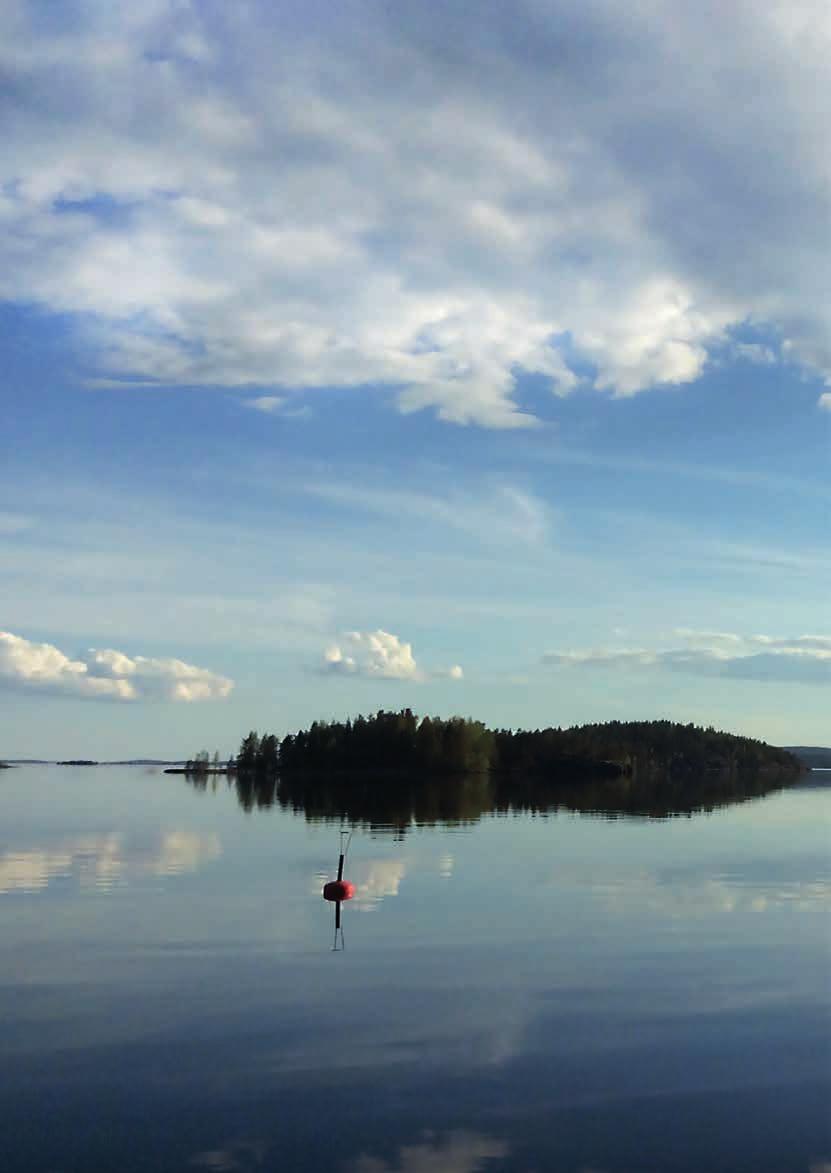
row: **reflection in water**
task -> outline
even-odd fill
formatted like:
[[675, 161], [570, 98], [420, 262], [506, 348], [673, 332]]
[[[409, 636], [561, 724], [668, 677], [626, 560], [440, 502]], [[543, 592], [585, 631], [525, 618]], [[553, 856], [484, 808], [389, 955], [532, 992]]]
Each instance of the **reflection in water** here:
[[428, 1132], [422, 1142], [400, 1147], [395, 1158], [389, 1161], [364, 1153], [354, 1162], [348, 1166], [349, 1173], [477, 1173], [487, 1167], [492, 1168], [491, 1162], [507, 1156], [509, 1149], [503, 1141], [468, 1132], [455, 1132], [442, 1140], [434, 1141]]
[[335, 880], [331, 880], [324, 884], [322, 893], [324, 899], [334, 904], [334, 936], [333, 951], [345, 950], [345, 944], [341, 920], [342, 904], [352, 899], [355, 894], [354, 884], [344, 878], [345, 859], [352, 839], [352, 832], [348, 830], [340, 830], [340, 847], [337, 870], [337, 876]]
[[384, 898], [398, 895], [401, 883], [407, 871], [407, 861], [402, 858], [374, 860], [361, 864], [356, 864], [352, 871], [353, 878], [355, 882], [355, 907], [367, 911], [373, 911]]
[[221, 843], [217, 834], [176, 830], [162, 833], [151, 842], [143, 843], [118, 832], [82, 836], [61, 840], [53, 845], [6, 852], [0, 856], [0, 893], [44, 891], [55, 879], [76, 877], [80, 885], [106, 889], [137, 876], [165, 876], [196, 872], [202, 865], [221, 856]]
[[[754, 797], [768, 787], [622, 785], [512, 786], [485, 777], [429, 784], [356, 786], [329, 779], [299, 787], [218, 784], [214, 800], [173, 779], [121, 769], [89, 771], [67, 787], [65, 772], [46, 768], [7, 772], [0, 788], [0, 888], [42, 895], [0, 897], [0, 1020], [8, 1061], [0, 1072], [0, 1116], [8, 1120], [1, 1173], [115, 1169], [122, 1173], [248, 1173], [279, 1168], [301, 1173], [667, 1173], [752, 1170], [756, 1173], [829, 1173], [827, 975], [828, 793], [793, 789], [710, 818], [580, 818], [557, 810], [660, 817]], [[340, 808], [357, 830], [343, 873], [357, 891], [342, 911], [351, 946], [339, 959], [328, 953], [335, 911], [321, 899], [322, 884], [336, 875]], [[117, 899], [89, 897], [96, 884], [125, 883]], [[250, 809], [272, 808], [244, 819], [237, 797]], [[195, 877], [155, 878], [200, 869]]]
[[810, 881], [798, 879], [763, 885], [739, 875], [726, 875], [714, 878], [707, 875], [680, 877], [676, 875], [644, 872], [606, 883], [592, 882], [592, 892], [606, 898], [610, 907], [621, 911], [626, 907], [639, 907], [677, 917], [705, 917], [715, 912], [729, 913], [758, 914], [780, 906], [801, 910], [826, 907], [831, 899], [831, 879], [820, 877]]
[[[392, 830], [401, 838], [415, 826], [473, 825], [487, 814], [528, 814], [544, 816], [561, 811], [572, 811], [610, 818], [631, 817], [661, 819], [714, 810], [724, 806], [760, 798], [784, 788], [782, 782], [763, 777], [703, 775], [700, 779], [654, 778], [581, 779], [568, 782], [546, 782], [535, 779], [518, 780], [504, 776], [473, 775], [447, 779], [401, 777], [396, 780], [338, 776], [293, 777], [279, 780], [248, 775], [228, 779], [245, 811], [279, 806], [282, 810], [304, 815], [308, 822], [345, 823], [371, 830]], [[207, 787], [206, 780], [187, 775], [188, 783], [204, 791]]]
[[256, 1141], [241, 1140], [228, 1143], [220, 1148], [196, 1153], [189, 1159], [189, 1165], [216, 1173], [245, 1173], [262, 1167], [268, 1147], [266, 1143], [260, 1140]]

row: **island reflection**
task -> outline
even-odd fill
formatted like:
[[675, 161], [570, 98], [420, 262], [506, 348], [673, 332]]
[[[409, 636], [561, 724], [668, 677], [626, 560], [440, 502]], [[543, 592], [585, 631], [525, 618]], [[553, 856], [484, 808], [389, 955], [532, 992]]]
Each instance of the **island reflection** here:
[[[238, 802], [246, 812], [276, 808], [304, 816], [308, 823], [349, 824], [367, 829], [405, 834], [413, 826], [453, 827], [474, 824], [487, 816], [531, 815], [544, 817], [564, 811], [605, 818], [668, 819], [713, 811], [723, 807], [762, 798], [785, 788], [789, 782], [764, 776], [717, 776], [706, 774], [696, 778], [674, 778], [669, 775], [638, 779], [632, 777], [563, 779], [556, 782], [479, 774], [450, 779], [403, 777], [397, 780], [338, 776], [283, 777], [238, 774], [227, 778], [227, 786], [235, 791]], [[187, 782], [199, 791], [217, 790], [217, 778], [185, 774]]]

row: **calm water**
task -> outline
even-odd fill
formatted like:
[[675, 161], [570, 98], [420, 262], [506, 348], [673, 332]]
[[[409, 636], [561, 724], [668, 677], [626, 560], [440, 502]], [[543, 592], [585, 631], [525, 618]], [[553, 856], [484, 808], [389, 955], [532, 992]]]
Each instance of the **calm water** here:
[[472, 793], [440, 823], [417, 825], [396, 811], [394, 828], [365, 822], [353, 834], [346, 872], [358, 894], [343, 910], [343, 950], [333, 951], [333, 910], [319, 895], [335, 868], [340, 822], [264, 804], [272, 796], [239, 795], [222, 780], [201, 792], [181, 778], [133, 768], [26, 767], [0, 774], [0, 1120], [0, 1166], [5, 1173], [304, 1170], [388, 1173], [732, 1171], [826, 1173], [831, 1169], [831, 1057], [829, 924], [831, 788], [808, 786], [677, 818], [492, 811]]

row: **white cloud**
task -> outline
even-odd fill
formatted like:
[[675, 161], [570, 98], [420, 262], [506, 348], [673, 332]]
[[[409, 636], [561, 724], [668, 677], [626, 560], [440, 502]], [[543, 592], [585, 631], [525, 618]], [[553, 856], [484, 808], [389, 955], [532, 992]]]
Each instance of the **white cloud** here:
[[394, 634], [380, 630], [365, 633], [354, 631], [345, 633], [340, 642], [331, 645], [325, 650], [323, 663], [324, 671], [334, 674], [353, 675], [370, 678], [424, 681], [430, 676], [461, 680], [464, 675], [462, 667], [458, 665], [428, 673], [421, 669], [414, 658], [411, 644], [404, 642]]
[[675, 631], [683, 645], [669, 649], [625, 648], [599, 648], [551, 651], [543, 656], [544, 663], [565, 667], [594, 667], [669, 670], [724, 678], [826, 685], [831, 683], [831, 637], [816, 635], [783, 638], [764, 635], [742, 636], [729, 633], [698, 632], [682, 628]]
[[818, 399], [818, 406], [824, 410], [831, 411], [831, 392], [823, 392]]
[[132, 701], [143, 699], [160, 699], [189, 702], [228, 697], [233, 688], [233, 682], [208, 670], [174, 659], [160, 659], [141, 656], [131, 657], [113, 649], [91, 650], [73, 661], [52, 644], [32, 642], [9, 632], [0, 631], [0, 684], [4, 687], [47, 692], [84, 698]]
[[[210, 8], [157, 0], [140, 10], [68, 1], [54, 20], [12, 0], [0, 14], [0, 65], [16, 96], [6, 111], [0, 182], [0, 297], [91, 317], [103, 374], [153, 382], [279, 388], [384, 384], [397, 389], [402, 411], [433, 407], [445, 420], [513, 428], [534, 424], [513, 398], [516, 372], [539, 372], [560, 395], [578, 385], [574, 370], [594, 366], [586, 381], [618, 395], [695, 379], [735, 326], [772, 326], [783, 356], [831, 375], [831, 309], [826, 296], [827, 168], [831, 26], [824, 0], [774, 0], [762, 7], [740, 0], [721, 11], [717, 29], [704, 8], [661, 0], [630, 4], [625, 22], [613, 0], [578, 7], [560, 0], [521, 0], [510, 9], [488, 2], [471, 27], [468, 7], [457, 0], [434, 6], [361, 0], [318, 21], [314, 8], [283, 22], [266, 3]], [[767, 362], [773, 347], [746, 342], [743, 357]]]
[[327, 480], [306, 482], [303, 492], [339, 507], [383, 518], [393, 518], [398, 524], [404, 518], [411, 524], [437, 523], [470, 536], [487, 545], [518, 544], [537, 546], [545, 543], [549, 530], [549, 510], [545, 502], [528, 491], [509, 484], [477, 486], [475, 492], [430, 493], [387, 484], [368, 485]]
[[330, 646], [325, 652], [324, 661], [326, 670], [333, 673], [352, 674], [389, 679], [418, 680], [424, 678], [413, 657], [411, 644], [403, 642], [395, 635], [379, 629], [374, 632], [349, 632], [345, 634], [341, 643]]
[[243, 405], [248, 408], [266, 414], [278, 414], [283, 410], [286, 400], [282, 397], [270, 395], [251, 398], [242, 401]]

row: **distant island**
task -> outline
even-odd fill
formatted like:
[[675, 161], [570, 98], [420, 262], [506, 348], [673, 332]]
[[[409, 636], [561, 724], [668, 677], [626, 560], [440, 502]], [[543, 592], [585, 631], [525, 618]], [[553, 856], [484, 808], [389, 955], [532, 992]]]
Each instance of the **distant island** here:
[[772, 778], [796, 777], [805, 767], [792, 753], [753, 739], [694, 725], [667, 721], [627, 722], [614, 721], [563, 728], [553, 727], [531, 731], [489, 728], [481, 722], [465, 718], [419, 717], [408, 708], [397, 712], [382, 711], [343, 722], [314, 721], [309, 728], [284, 737], [252, 731], [243, 739], [236, 758], [223, 763], [203, 750], [174, 773], [202, 774], [217, 773], [288, 778], [339, 776], [344, 786], [357, 779], [433, 778], [477, 774], [556, 781], [670, 778], [676, 780], [707, 775], [762, 775]]
[[831, 769], [831, 748], [827, 747], [799, 746], [789, 746], [785, 749], [811, 769]]

